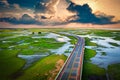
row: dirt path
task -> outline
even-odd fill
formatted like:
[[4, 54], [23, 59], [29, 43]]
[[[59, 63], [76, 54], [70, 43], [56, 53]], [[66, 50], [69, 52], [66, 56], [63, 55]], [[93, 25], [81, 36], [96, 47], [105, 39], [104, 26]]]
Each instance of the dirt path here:
[[51, 77], [47, 80], [54, 80], [55, 77], [63, 65], [64, 64], [64, 60], [61, 59], [57, 61], [55, 67], [55, 69], [49, 72], [51, 75]]

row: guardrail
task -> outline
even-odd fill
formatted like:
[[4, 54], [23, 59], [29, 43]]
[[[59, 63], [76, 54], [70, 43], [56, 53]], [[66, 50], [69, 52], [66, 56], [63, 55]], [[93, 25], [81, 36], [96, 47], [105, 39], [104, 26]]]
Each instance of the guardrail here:
[[[56, 77], [55, 80], [57, 80], [58, 77], [62, 71], [66, 64], [69, 60], [73, 53], [75, 49], [77, 44], [75, 44], [75, 46], [69, 57], [67, 59], [62, 67]], [[76, 36], [76, 38], [77, 38], [77, 37]], [[78, 41], [77, 42], [78, 44]]]
[[82, 60], [81, 71], [80, 80], [82, 80], [82, 76], [83, 66], [84, 55], [84, 51], [85, 47], [84, 49], [85, 43], [85, 39], [83, 45], [83, 46], [82, 50], [83, 48], [82, 52], [83, 51], [81, 55], [83, 56], [81, 56]]
[[[55, 80], [60, 80], [59, 77], [63, 76], [61, 75], [60, 74], [64, 69], [66, 66], [66, 65], [69, 61], [69, 60], [73, 54], [73, 52], [74, 52], [76, 48], [79, 43], [79, 38], [81, 37], [77, 36], [73, 36], [76, 37], [78, 39], [77, 43], [74, 48], [70, 55], [67, 59], [59, 72], [56, 77]], [[82, 53], [80, 55], [80, 63], [82, 60], [82, 65], [80, 65], [80, 72], [81, 76], [80, 74], [80, 80], [81, 80], [82, 76], [83, 65], [84, 53], [84, 44], [85, 46], [84, 42], [85, 42], [83, 38], [82, 51]], [[78, 80], [79, 80], [79, 79], [78, 78]]]

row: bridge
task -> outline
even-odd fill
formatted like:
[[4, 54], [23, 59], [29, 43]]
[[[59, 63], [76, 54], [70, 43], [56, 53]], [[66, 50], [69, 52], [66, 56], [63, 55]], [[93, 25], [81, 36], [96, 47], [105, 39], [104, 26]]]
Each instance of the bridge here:
[[85, 46], [84, 42], [85, 43], [83, 38], [82, 38], [78, 36], [76, 36], [78, 40], [77, 45], [76, 43], [75, 47], [70, 55], [66, 61], [63, 67], [62, 67], [55, 80], [81, 80], [82, 74], [83, 59], [84, 55], [84, 44]]

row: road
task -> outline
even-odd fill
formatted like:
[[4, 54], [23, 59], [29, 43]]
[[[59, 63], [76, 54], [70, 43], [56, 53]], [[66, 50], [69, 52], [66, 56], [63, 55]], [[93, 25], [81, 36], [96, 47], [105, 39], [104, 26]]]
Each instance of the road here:
[[84, 49], [84, 43], [85, 43], [83, 38], [82, 38], [78, 36], [77, 37], [78, 41], [74, 49], [69, 57], [66, 61], [64, 65], [58, 74], [56, 78], [56, 80], [81, 80], [82, 74], [82, 67], [83, 63]]

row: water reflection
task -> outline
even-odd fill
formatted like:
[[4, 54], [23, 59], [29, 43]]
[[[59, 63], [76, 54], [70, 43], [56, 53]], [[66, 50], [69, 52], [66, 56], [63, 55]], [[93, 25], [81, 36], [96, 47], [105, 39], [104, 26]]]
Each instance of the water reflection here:
[[[99, 67], [107, 69], [108, 65], [119, 63], [120, 63], [120, 41], [118, 41], [111, 38], [113, 37], [105, 37], [95, 36], [87, 35], [85, 36], [81, 36], [84, 37], [88, 37], [91, 41], [92, 42], [96, 43], [98, 46], [85, 46], [86, 48], [95, 50], [97, 53], [92, 59], [91, 57], [91, 63], [98, 65]], [[109, 43], [114, 43], [118, 45], [119, 46], [116, 46]], [[103, 51], [105, 54], [106, 55], [103, 55]]]

